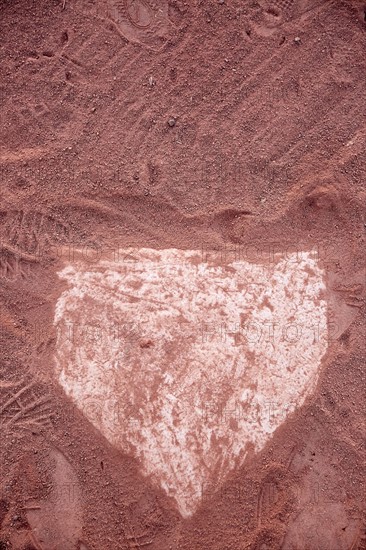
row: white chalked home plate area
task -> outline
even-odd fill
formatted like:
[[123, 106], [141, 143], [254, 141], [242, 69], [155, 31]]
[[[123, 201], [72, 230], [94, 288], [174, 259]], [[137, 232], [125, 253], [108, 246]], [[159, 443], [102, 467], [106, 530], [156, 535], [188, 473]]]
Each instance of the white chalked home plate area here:
[[224, 482], [230, 471], [243, 465], [249, 452], [260, 452], [276, 430], [313, 393], [317, 383], [322, 359], [327, 349], [327, 307], [324, 272], [313, 251], [290, 254], [265, 265], [242, 260], [223, 262], [202, 258], [201, 251], [172, 249], [160, 250], [142, 248], [125, 251], [129, 259], [86, 261], [82, 256], [66, 263], [58, 275], [67, 285], [56, 303], [55, 320], [57, 339], [55, 363], [57, 378], [67, 394], [88, 419], [112, 445], [137, 459], [142, 473], [174, 499], [183, 518], [193, 515], [202, 502], [202, 488], [214, 484], [217, 488]]

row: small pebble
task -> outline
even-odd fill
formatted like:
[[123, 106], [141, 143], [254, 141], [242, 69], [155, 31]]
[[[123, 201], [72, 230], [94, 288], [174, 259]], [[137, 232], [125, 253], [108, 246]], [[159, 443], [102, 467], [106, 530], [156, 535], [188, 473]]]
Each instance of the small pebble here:
[[168, 124], [170, 127], [174, 127], [176, 123], [176, 119], [172, 117], [168, 120]]

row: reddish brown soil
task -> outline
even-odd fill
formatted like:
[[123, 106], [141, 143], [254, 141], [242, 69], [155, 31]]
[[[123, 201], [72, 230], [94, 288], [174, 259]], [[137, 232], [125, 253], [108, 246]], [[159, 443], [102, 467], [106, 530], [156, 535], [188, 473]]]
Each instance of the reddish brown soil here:
[[[129, 1], [75, 0], [58, 0], [1, 0], [1, 126], [0, 294], [1, 426], [0, 549], [159, 549], [353, 550], [366, 548], [364, 515], [365, 315], [364, 243], [365, 237], [366, 22], [364, 2], [350, 1], [291, 0], [159, 1], [150, 10], [148, 1], [138, 9]], [[139, 474], [137, 462], [113, 449], [66, 397], [54, 379], [52, 361], [55, 340], [52, 325], [54, 306], [61, 287], [56, 276], [60, 246], [84, 247], [90, 256], [109, 247], [195, 248], [256, 251], [263, 257], [274, 249], [317, 247], [334, 289], [355, 312], [352, 324], [331, 342], [315, 396], [286, 422], [259, 456], [254, 456], [230, 476], [225, 486], [203, 494], [202, 507], [190, 520], [182, 520], [173, 503]], [[43, 544], [31, 531], [35, 521], [43, 525]], [[161, 7], [161, 23], [150, 18]]]

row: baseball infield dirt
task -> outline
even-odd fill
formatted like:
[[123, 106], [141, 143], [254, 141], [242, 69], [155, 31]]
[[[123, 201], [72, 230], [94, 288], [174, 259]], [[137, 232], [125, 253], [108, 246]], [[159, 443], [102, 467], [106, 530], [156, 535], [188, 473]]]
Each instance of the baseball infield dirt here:
[[366, 3], [353, 0], [0, 0], [1, 83], [0, 323], [0, 550], [365, 550], [365, 410], [366, 48]]

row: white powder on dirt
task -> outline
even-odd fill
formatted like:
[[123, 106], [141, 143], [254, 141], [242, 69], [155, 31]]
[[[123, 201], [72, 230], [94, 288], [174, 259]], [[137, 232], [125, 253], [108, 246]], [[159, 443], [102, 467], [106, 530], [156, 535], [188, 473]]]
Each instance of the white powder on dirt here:
[[69, 284], [58, 300], [55, 315], [57, 331], [56, 369], [59, 382], [87, 417], [113, 445], [137, 458], [144, 474], [149, 476], [174, 498], [182, 515], [186, 517], [194, 513], [201, 502], [206, 488], [213, 484], [218, 488], [232, 468], [242, 465], [249, 450], [260, 451], [279, 425], [314, 391], [322, 358], [327, 348], [327, 304], [325, 300], [324, 275], [313, 253], [291, 254], [266, 266], [237, 260], [220, 265], [216, 262], [204, 262], [198, 251], [138, 249], [127, 252], [124, 261], [101, 260], [93, 264], [79, 259], [68, 264], [58, 275]]

